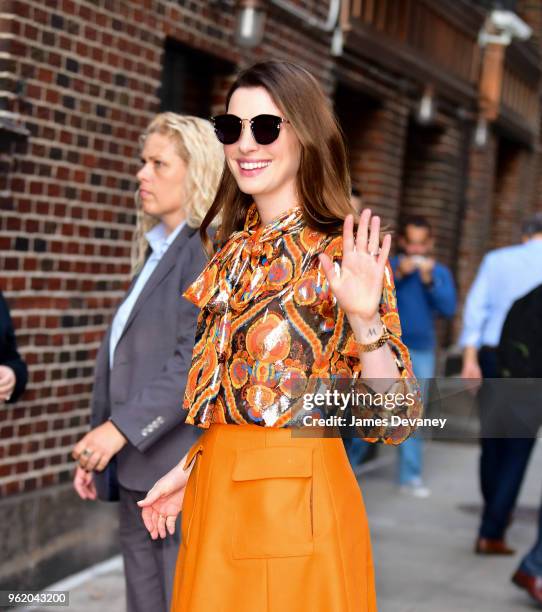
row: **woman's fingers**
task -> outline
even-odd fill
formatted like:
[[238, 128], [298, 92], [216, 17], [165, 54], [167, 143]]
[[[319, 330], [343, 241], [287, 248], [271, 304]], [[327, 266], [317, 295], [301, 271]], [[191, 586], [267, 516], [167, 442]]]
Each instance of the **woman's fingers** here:
[[77, 461], [79, 458], [84, 449], [84, 439], [82, 439], [75, 445], [72, 451], [72, 458]]
[[162, 494], [158, 489], [152, 488], [147, 494], [145, 498], [136, 503], [141, 507], [147, 507], [152, 506], [152, 504], [156, 502], [162, 495]]
[[176, 516], [175, 516], [170, 515], [166, 517], [166, 526], [170, 535], [173, 535], [175, 532]]
[[84, 452], [86, 453], [81, 453], [78, 458], [78, 463], [80, 467], [84, 470], [88, 470], [88, 462], [92, 455], [92, 452]]
[[391, 235], [387, 233], [384, 237], [378, 258], [378, 264], [384, 269], [385, 265], [388, 258], [391, 246]]
[[79, 496], [83, 499], [96, 499], [96, 491], [92, 476], [92, 474], [85, 472], [82, 468], [78, 467], [75, 472], [73, 484], [74, 484], [74, 488]]
[[367, 250], [369, 254], [377, 254], [378, 252], [380, 239], [380, 217], [374, 215], [371, 219], [370, 228], [370, 232], [368, 242]]
[[1, 384], [0, 385], [0, 393], [2, 394], [6, 394], [10, 393], [13, 387], [13, 385], [9, 382]]
[[152, 529], [150, 533], [152, 539], [157, 539], [158, 535], [158, 517], [159, 515], [157, 511], [153, 508], [152, 509], [151, 517]]
[[97, 497], [97, 493], [95, 485], [93, 481], [91, 481], [87, 486], [87, 493], [88, 499], [90, 499], [95, 500]]
[[367, 247], [368, 233], [369, 221], [371, 217], [371, 211], [368, 207], [362, 211], [360, 217], [357, 231], [356, 240], [356, 251], [361, 252], [367, 252]]
[[81, 488], [83, 494], [82, 498], [85, 499], [89, 499], [93, 500], [97, 498], [96, 490], [93, 482], [89, 483], [84, 483]]
[[99, 460], [95, 468], [94, 467], [95, 470], [100, 472], [104, 470], [107, 466], [109, 462], [109, 457], [108, 459], [107, 455], [102, 455]]
[[142, 511], [142, 518], [145, 526], [149, 533], [152, 532], [153, 528], [152, 519], [152, 509], [150, 508], [144, 508]]
[[343, 225], [343, 253], [353, 251], [354, 247], [353, 224], [353, 214], [348, 214], [345, 219]]
[[80, 478], [76, 472], [76, 474], [74, 478], [73, 485], [75, 490], [81, 499], [86, 499], [86, 495], [85, 488]]
[[86, 462], [84, 466], [87, 471], [91, 471], [95, 469], [102, 459], [103, 455], [101, 451], [92, 451], [90, 455], [87, 456]]
[[163, 514], [159, 514], [157, 524], [159, 536], [163, 539], [167, 536], [166, 530], [166, 518]]

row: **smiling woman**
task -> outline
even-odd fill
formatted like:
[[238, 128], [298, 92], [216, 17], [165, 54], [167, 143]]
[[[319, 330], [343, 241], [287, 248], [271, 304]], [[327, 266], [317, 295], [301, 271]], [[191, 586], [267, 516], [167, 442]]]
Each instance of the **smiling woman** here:
[[355, 232], [346, 152], [341, 134], [321, 87], [304, 68], [287, 62], [274, 61], [258, 64], [240, 74], [227, 95], [226, 114], [214, 117], [215, 133], [224, 146], [226, 164], [215, 199], [199, 230], [207, 243], [206, 229], [219, 212], [223, 217], [218, 250], [183, 296], [201, 309], [183, 403], [188, 422], [206, 430], [178, 465], [159, 480], [139, 503], [146, 526], [154, 540], [173, 532], [182, 506], [182, 539], [175, 580], [171, 612], [271, 612], [328, 611], [377, 612], [369, 531], [362, 496], [339, 437], [293, 436], [304, 415], [303, 396], [334, 380], [351, 381], [371, 394], [381, 387], [396, 399], [412, 392], [413, 402], [397, 404], [387, 412], [403, 417], [396, 427], [378, 424], [365, 436], [370, 442], [401, 443], [416, 426], [421, 407], [408, 353], [401, 340], [392, 275], [388, 261], [390, 235], [379, 241], [380, 219], [364, 209]]

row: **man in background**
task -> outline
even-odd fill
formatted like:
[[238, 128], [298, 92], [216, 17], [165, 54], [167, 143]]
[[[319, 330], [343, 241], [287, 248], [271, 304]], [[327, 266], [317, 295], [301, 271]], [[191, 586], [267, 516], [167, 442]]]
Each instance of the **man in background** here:
[[[500, 400], [496, 386], [487, 379], [498, 378], [497, 351], [504, 322], [510, 309], [515, 301], [542, 283], [542, 213], [537, 213], [524, 222], [522, 228], [522, 243], [494, 250], [485, 255], [466, 299], [463, 317], [463, 327], [459, 342], [463, 349], [462, 377], [481, 380], [486, 379], [479, 393], [481, 428], [480, 485], [485, 506], [474, 550], [479, 554], [504, 555], [516, 552], [506, 545], [504, 537], [506, 529], [509, 525], [534, 442], [533, 437], [504, 436], [494, 430], [494, 407]], [[517, 405], [509, 405], [512, 419]]]
[[[434, 259], [434, 238], [432, 228], [428, 220], [422, 216], [411, 216], [405, 219], [400, 229], [398, 241], [398, 254], [389, 260], [394, 273], [398, 308], [402, 331], [402, 339], [409, 350], [415, 375], [419, 380], [423, 395], [426, 396], [430, 379], [435, 376], [436, 350], [435, 320], [440, 316], [451, 318], [456, 311], [456, 293], [451, 271], [445, 266]], [[422, 478], [423, 462], [423, 442], [419, 435], [415, 434], [399, 445], [399, 479], [400, 491], [420, 498], [429, 497], [430, 491], [425, 485]]]

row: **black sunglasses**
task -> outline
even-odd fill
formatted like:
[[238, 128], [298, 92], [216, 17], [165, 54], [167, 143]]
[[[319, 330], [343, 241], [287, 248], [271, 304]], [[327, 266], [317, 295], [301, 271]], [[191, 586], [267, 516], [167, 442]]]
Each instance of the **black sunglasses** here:
[[275, 141], [278, 137], [280, 132], [281, 124], [289, 121], [281, 117], [269, 114], [261, 114], [250, 119], [242, 119], [235, 115], [231, 114], [221, 114], [211, 118], [217, 138], [223, 144], [229, 145], [238, 141], [241, 135], [244, 121], [248, 121], [250, 125], [252, 134], [256, 142], [261, 145], [268, 145]]

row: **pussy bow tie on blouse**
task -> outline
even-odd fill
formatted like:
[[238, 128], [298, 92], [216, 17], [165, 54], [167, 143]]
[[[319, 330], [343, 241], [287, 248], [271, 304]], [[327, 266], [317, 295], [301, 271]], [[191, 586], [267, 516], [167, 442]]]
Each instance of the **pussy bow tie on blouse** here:
[[213, 310], [223, 311], [229, 305], [237, 314], [245, 309], [248, 304], [258, 298], [264, 286], [268, 271], [273, 259], [280, 251], [280, 242], [285, 235], [301, 231], [304, 226], [301, 207], [293, 208], [285, 211], [266, 225], [262, 225], [254, 202], [247, 211], [243, 230], [235, 232], [226, 243], [207, 264], [201, 274], [183, 295], [201, 309], [213, 299]]

